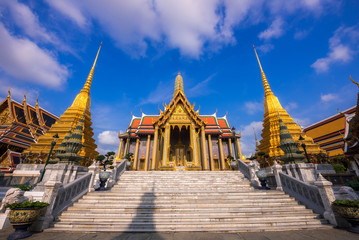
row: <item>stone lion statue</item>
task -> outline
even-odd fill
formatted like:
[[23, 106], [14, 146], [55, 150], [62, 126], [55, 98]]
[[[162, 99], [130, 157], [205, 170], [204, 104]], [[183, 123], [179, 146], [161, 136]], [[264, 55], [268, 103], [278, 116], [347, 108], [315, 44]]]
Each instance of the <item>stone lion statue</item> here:
[[25, 202], [27, 200], [32, 201], [32, 197], [25, 197], [24, 195], [24, 191], [18, 188], [12, 188], [7, 191], [5, 196], [3, 200], [2, 201], [0, 208], [0, 213], [6, 212], [5, 211], [5, 206], [8, 204]]

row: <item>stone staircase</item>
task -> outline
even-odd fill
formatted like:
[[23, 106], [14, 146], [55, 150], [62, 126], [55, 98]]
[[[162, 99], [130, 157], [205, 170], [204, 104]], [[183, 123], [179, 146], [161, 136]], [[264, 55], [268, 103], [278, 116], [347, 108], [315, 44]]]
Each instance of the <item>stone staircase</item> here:
[[58, 217], [58, 221], [47, 231], [73, 231], [94, 232], [98, 231], [125, 232], [198, 231], [270, 231], [331, 228], [326, 223], [310, 210], [299, 204], [292, 198], [280, 191], [268, 190], [254, 190], [240, 171], [220, 171], [216, 172], [154, 171], [145, 172], [135, 171], [127, 171], [120, 178], [118, 182], [111, 190], [104, 192], [91, 192], [86, 195]]

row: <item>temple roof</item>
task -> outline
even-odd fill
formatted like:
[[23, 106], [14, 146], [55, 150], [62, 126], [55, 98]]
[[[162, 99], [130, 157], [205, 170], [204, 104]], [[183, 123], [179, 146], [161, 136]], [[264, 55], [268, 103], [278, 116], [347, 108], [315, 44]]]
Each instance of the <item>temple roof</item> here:
[[6, 144], [25, 149], [29, 147], [31, 144], [36, 142], [39, 136], [43, 135], [52, 125], [58, 118], [58, 117], [51, 113], [43, 109], [38, 106], [38, 101], [35, 107], [28, 104], [26, 100], [26, 96], [21, 104], [11, 98], [10, 91], [9, 89], [9, 94], [7, 98], [0, 104], [0, 143]]

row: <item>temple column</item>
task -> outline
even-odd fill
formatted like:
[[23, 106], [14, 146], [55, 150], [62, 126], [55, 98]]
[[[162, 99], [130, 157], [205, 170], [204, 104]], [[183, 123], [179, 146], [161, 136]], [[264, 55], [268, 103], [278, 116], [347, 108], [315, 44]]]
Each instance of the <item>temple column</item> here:
[[208, 170], [208, 165], [207, 152], [206, 145], [205, 140], [206, 142], [205, 135], [205, 130], [203, 125], [201, 128], [201, 130], [202, 138], [201, 136], [202, 141], [203, 157], [204, 166], [203, 166], [205, 170]]
[[195, 126], [192, 122], [191, 127], [191, 143], [193, 151], [194, 164], [197, 168], [198, 164], [197, 149], [196, 139]]
[[147, 140], [146, 148], [145, 163], [144, 171], [147, 171], [148, 169], [149, 154], [150, 152], [150, 143], [151, 135], [148, 135]]
[[211, 170], [213, 171], [215, 170], [214, 167], [213, 152], [213, 148], [211, 139], [211, 135], [209, 133], [208, 137], [209, 151], [209, 157], [211, 166]]
[[120, 138], [120, 142], [118, 150], [118, 159], [121, 159], [123, 156], [122, 145], [123, 147], [123, 138]]
[[135, 170], [137, 170], [137, 166], [138, 156], [139, 150], [140, 138], [137, 138], [136, 141], [136, 145], [134, 157], [133, 168]]
[[237, 147], [237, 151], [239, 152], [237, 152], [239, 159], [242, 159], [242, 154], [240, 145], [239, 138], [236, 138]]
[[164, 143], [163, 154], [163, 158], [162, 167], [166, 167], [167, 166], [167, 162], [168, 158], [167, 160], [168, 151], [170, 136], [170, 125], [167, 123], [166, 122], [165, 129], [165, 136]]
[[230, 154], [233, 158], [235, 158], [234, 153], [233, 155], [232, 142], [231, 138], [229, 138], [228, 141], [229, 148]]
[[126, 143], [124, 151], [124, 155], [126, 155], [128, 152], [129, 151], [130, 137], [128, 137]]
[[156, 124], [155, 128], [154, 139], [152, 154], [152, 159], [151, 170], [155, 170], [156, 166], [157, 149], [158, 135], [158, 127]]
[[222, 138], [220, 136], [219, 138], [219, 149], [221, 161], [221, 166], [222, 164], [221, 169], [224, 170], [225, 170], [225, 164], [223, 150]]

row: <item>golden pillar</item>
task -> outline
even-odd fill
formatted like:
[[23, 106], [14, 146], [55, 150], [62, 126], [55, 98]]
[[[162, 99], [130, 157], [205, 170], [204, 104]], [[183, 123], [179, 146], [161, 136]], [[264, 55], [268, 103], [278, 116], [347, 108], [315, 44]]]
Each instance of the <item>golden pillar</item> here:
[[167, 159], [168, 153], [169, 144], [170, 138], [170, 125], [167, 123], [166, 122], [165, 129], [165, 135], [164, 144], [163, 155], [163, 159], [162, 166], [165, 167], [167, 166], [167, 162], [168, 158]]
[[155, 170], [156, 166], [157, 151], [158, 133], [158, 127], [156, 124], [155, 128], [154, 139], [153, 148], [152, 159], [151, 170]]
[[232, 142], [231, 138], [229, 138], [228, 141], [230, 153], [231, 156], [235, 158], [234, 153], [233, 155]]
[[225, 165], [224, 156], [223, 149], [222, 138], [219, 138], [219, 147], [221, 162], [221, 166], [222, 164], [221, 169], [224, 170], [225, 170]]
[[129, 151], [130, 137], [128, 137], [126, 143], [124, 151], [124, 155], [126, 155], [128, 152]]
[[238, 154], [240, 159], [242, 159], [242, 154], [240, 145], [239, 138], [236, 138], [237, 148]]
[[209, 133], [208, 137], [209, 151], [209, 157], [211, 166], [211, 170], [213, 171], [215, 170], [214, 167], [213, 150], [213, 148], [211, 139], [211, 135]]
[[201, 136], [202, 141], [203, 157], [204, 166], [203, 166], [205, 170], [208, 170], [208, 166], [207, 151], [206, 145], [205, 132], [204, 125], [203, 127], [202, 125], [201, 130], [202, 138]]
[[147, 171], [148, 169], [149, 154], [150, 152], [150, 143], [151, 135], [148, 135], [146, 147], [145, 163], [144, 171]]
[[121, 159], [123, 156], [122, 145], [123, 147], [123, 138], [120, 138], [120, 142], [118, 150], [118, 159]]
[[136, 140], [136, 145], [134, 157], [133, 168], [135, 170], [137, 170], [137, 164], [138, 158], [139, 148], [140, 140], [138, 137]]
[[195, 127], [193, 123], [192, 123], [190, 128], [191, 130], [191, 144], [193, 151], [193, 156], [195, 165], [197, 168], [198, 164], [197, 149], [196, 135], [195, 128]]

